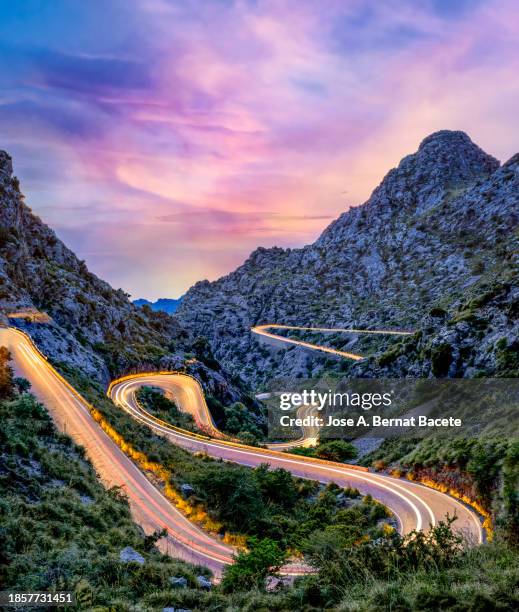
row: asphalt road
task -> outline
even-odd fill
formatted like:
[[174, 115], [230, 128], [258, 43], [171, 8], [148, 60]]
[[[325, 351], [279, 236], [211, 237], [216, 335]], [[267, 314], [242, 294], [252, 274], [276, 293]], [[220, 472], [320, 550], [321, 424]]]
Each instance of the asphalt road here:
[[[152, 416], [142, 408], [136, 399], [136, 391], [142, 386], [156, 386], [173, 395], [181, 409], [191, 414], [204, 413], [207, 409], [203, 392], [198, 382], [185, 374], [140, 374], [113, 382], [108, 394], [114, 402], [136, 419], [169, 439], [174, 443], [192, 452], [204, 452], [211, 456], [253, 467], [267, 462], [273, 468], [282, 467], [297, 476], [316, 480], [326, 483], [335, 481], [338, 485], [357, 487], [362, 494], [370, 494], [388, 507], [398, 520], [400, 532], [405, 534], [415, 529], [426, 529], [445, 518], [446, 514], [457, 516], [456, 529], [462, 531], [471, 542], [478, 543], [482, 541], [482, 529], [478, 518], [472, 511], [454, 498], [416, 483], [369, 472], [363, 468], [292, 455], [271, 449], [260, 449], [222, 440], [194, 436]], [[189, 397], [189, 405], [185, 405], [172, 389], [180, 387], [191, 390], [184, 397]]]
[[334, 355], [356, 361], [361, 361], [364, 357], [359, 354], [343, 351], [326, 346], [314, 344], [293, 338], [290, 338], [268, 331], [273, 329], [286, 330], [318, 332], [325, 333], [343, 333], [373, 335], [388, 335], [405, 336], [410, 335], [414, 332], [395, 330], [369, 330], [349, 328], [302, 327], [278, 324], [265, 324], [250, 328], [252, 333], [278, 345], [287, 344], [293, 345]]
[[[363, 494], [370, 494], [383, 503], [393, 512], [399, 523], [399, 530], [404, 534], [416, 529], [427, 529], [449, 514], [458, 516], [455, 526], [475, 543], [482, 541], [482, 530], [477, 516], [463, 504], [444, 494], [411, 482], [370, 473], [359, 468], [291, 455], [274, 450], [249, 447], [226, 441], [190, 434], [159, 421], [141, 409], [135, 398], [135, 391], [142, 385], [161, 387], [176, 400], [180, 408], [200, 418], [210, 417], [202, 390], [196, 380], [183, 374], [152, 374], [115, 382], [109, 390], [114, 401], [136, 419], [190, 452], [204, 452], [211, 456], [250, 466], [266, 463], [274, 468], [283, 467], [297, 476], [358, 488]], [[128, 497], [134, 519], [148, 533], [165, 527], [170, 535], [160, 543], [162, 550], [182, 559], [208, 566], [218, 575], [225, 564], [232, 562], [233, 549], [195, 526], [174, 507], [105, 433], [91, 417], [86, 401], [66, 383], [24, 335], [11, 328], [0, 328], [0, 345], [7, 346], [11, 352], [16, 375], [23, 376], [31, 382], [33, 394], [46, 406], [58, 427], [85, 448], [90, 459], [105, 485], [122, 487]], [[305, 566], [285, 567], [286, 573], [298, 574], [306, 570]]]
[[98, 425], [91, 416], [86, 402], [71, 389], [23, 335], [12, 329], [0, 328], [0, 346], [7, 346], [12, 354], [15, 375], [27, 378], [31, 383], [31, 392], [46, 406], [59, 429], [65, 432], [86, 449], [89, 458], [106, 487], [122, 487], [128, 497], [133, 518], [148, 534], [158, 529], [167, 528], [169, 536], [159, 542], [163, 551], [190, 562], [209, 566], [218, 576], [224, 565], [232, 562], [233, 549], [207, 534], [191, 522], [172, 505]]

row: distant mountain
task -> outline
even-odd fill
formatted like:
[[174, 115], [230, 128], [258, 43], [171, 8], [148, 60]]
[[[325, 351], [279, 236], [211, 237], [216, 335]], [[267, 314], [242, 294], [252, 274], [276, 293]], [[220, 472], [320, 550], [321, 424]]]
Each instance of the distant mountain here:
[[[258, 248], [236, 271], [214, 282], [200, 281], [186, 293], [175, 318], [195, 335], [206, 336], [216, 357], [229, 369], [244, 376], [249, 382], [258, 384], [274, 374], [316, 375], [315, 359], [302, 349], [269, 351], [248, 331], [253, 324], [270, 323], [332, 327], [415, 328], [420, 336], [406, 355], [396, 352], [382, 361], [385, 375], [391, 374], [390, 364], [399, 375], [427, 375], [471, 376], [483, 371], [489, 374], [511, 370], [503, 367], [502, 350], [513, 352], [518, 345], [517, 299], [519, 290], [517, 280], [519, 204], [519, 154], [503, 165], [472, 142], [464, 132], [440, 131], [424, 139], [417, 152], [404, 158], [397, 168], [390, 171], [365, 204], [345, 212], [325, 230], [315, 243], [298, 249]], [[359, 373], [376, 375], [377, 363], [360, 362]], [[449, 355], [439, 370], [434, 367], [436, 348], [444, 353]], [[430, 312], [444, 315], [429, 317]]]
[[143, 298], [132, 301], [134, 305], [141, 307], [145, 305], [149, 306], [153, 311], [158, 312], [165, 312], [169, 314], [175, 313], [179, 306], [181, 302], [182, 298], [177, 299], [161, 298], [154, 302], [153, 302]]

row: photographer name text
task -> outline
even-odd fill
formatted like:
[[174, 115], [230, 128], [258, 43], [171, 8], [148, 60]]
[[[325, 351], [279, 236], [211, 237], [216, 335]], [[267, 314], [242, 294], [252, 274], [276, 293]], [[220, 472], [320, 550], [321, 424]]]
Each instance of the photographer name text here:
[[292, 417], [288, 415], [281, 415], [279, 419], [280, 425], [284, 427], [357, 427], [361, 426], [370, 427], [395, 427], [399, 428], [422, 427], [462, 427], [462, 419], [453, 417], [433, 418], [424, 415], [420, 415], [403, 418], [385, 418], [379, 415], [371, 415], [369, 418], [362, 415], [354, 418], [342, 417], [337, 417], [330, 415], [326, 418], [314, 415], [308, 415], [304, 417]]

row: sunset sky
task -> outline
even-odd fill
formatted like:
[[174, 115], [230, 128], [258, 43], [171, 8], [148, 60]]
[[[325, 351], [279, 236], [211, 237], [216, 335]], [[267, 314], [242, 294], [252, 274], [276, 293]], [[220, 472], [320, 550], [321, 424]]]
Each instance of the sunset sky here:
[[332, 219], [352, 205], [360, 204], [402, 156], [415, 150], [426, 135], [441, 128], [465, 130], [483, 148], [503, 161], [519, 150], [519, 2], [512, 0], [480, 1], [456, 0], [285, 0], [232, 2], [224, 0], [56, 0], [52, 1], [0, 0], [0, 148], [10, 151], [28, 203], [100, 277], [140, 298], [177, 297], [198, 279], [215, 279], [239, 265], [256, 246], [300, 246], [313, 241]]

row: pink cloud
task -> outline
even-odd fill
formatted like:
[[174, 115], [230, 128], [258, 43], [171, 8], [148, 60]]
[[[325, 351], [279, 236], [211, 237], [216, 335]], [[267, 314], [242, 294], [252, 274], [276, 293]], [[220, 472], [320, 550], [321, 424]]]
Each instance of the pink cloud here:
[[116, 46], [99, 50], [95, 32], [82, 32], [81, 43], [45, 56], [27, 52], [26, 64], [15, 66], [21, 77], [5, 89], [0, 125], [8, 140], [4, 145], [24, 152], [20, 174], [29, 200], [99, 274], [141, 296], [176, 296], [201, 277], [214, 278], [230, 270], [258, 245], [298, 246], [314, 240], [331, 218], [366, 199], [385, 173], [429, 133], [442, 128], [463, 129], [489, 152], [504, 159], [516, 150], [519, 49], [519, 5], [511, 0], [464, 3], [401, 0], [373, 3], [362, 0], [315, 2], [288, 0], [225, 3], [141, 1], [120, 22], [114, 21]]

